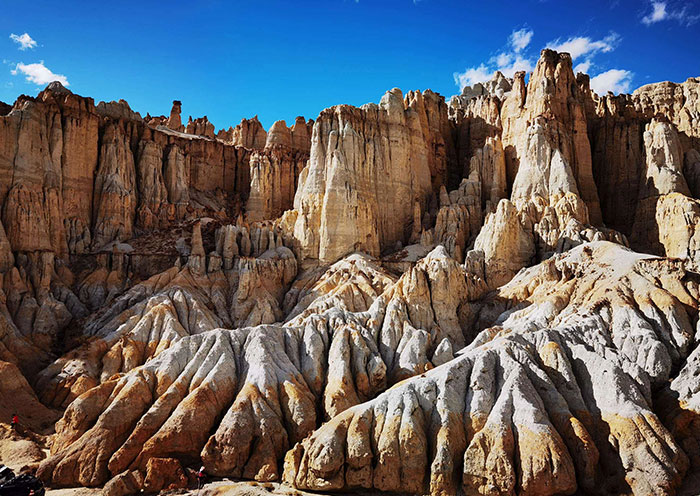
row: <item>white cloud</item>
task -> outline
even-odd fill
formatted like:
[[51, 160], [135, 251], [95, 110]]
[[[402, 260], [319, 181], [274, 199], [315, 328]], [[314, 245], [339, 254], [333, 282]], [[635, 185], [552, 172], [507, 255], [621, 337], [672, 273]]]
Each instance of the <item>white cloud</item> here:
[[9, 35], [12, 40], [20, 45], [19, 50], [25, 50], [29, 48], [34, 48], [37, 46], [37, 42], [31, 38], [29, 34], [25, 32], [25, 33], [21, 35], [17, 35], [13, 33]]
[[599, 52], [606, 53], [612, 51], [617, 45], [620, 40], [620, 36], [612, 31], [608, 36], [600, 40], [593, 40], [588, 37], [571, 37], [564, 41], [557, 39], [548, 43], [547, 47], [559, 52], [568, 52], [574, 60], [581, 56], [586, 55], [590, 56]]
[[660, 1], [652, 1], [652, 12], [642, 18], [642, 22], [647, 25], [662, 21], [668, 17], [668, 14], [666, 10], [666, 2]]
[[630, 71], [619, 69], [611, 69], [591, 78], [590, 83], [591, 88], [599, 95], [604, 95], [609, 91], [619, 94], [629, 92], [631, 81], [633, 75]]
[[494, 72], [494, 71], [488, 68], [483, 63], [481, 65], [475, 68], [468, 68], [462, 73], [454, 73], [455, 82], [460, 89], [466, 86], [471, 86], [479, 82], [484, 82], [490, 80]]
[[510, 64], [513, 59], [513, 55], [509, 53], [502, 53], [498, 55], [493, 59], [495, 60], [497, 65], [501, 66], [505, 66], [509, 64]]
[[[471, 86], [479, 82], [483, 83], [491, 79], [498, 70], [505, 76], [511, 78], [519, 71], [531, 72], [535, 67], [537, 61], [535, 55], [528, 55], [531, 51], [527, 50], [534, 35], [532, 30], [524, 28], [519, 30], [514, 30], [509, 38], [507, 49], [491, 57], [488, 61], [477, 66], [468, 68], [463, 72], [454, 72], [454, 81], [461, 90], [465, 86]], [[557, 51], [571, 53], [572, 59], [583, 58], [574, 68], [574, 72], [580, 72], [587, 73], [596, 65], [593, 60], [597, 54], [610, 52], [616, 48], [621, 39], [617, 33], [611, 32], [608, 36], [597, 40], [584, 36], [570, 37], [549, 42], [546, 46]], [[597, 75], [591, 79], [591, 87], [600, 94], [605, 94], [608, 90], [617, 93], [629, 91], [632, 76], [631, 72], [620, 69], [613, 69]]]
[[521, 52], [528, 47], [534, 34], [532, 30], [523, 27], [522, 29], [513, 31], [509, 37], [508, 44], [508, 50], [491, 57], [487, 63], [483, 63], [476, 67], [467, 68], [463, 73], [456, 72], [453, 76], [456, 84], [460, 89], [467, 85], [472, 86], [479, 82], [485, 82], [491, 79], [496, 71], [501, 71], [505, 77], [513, 77], [515, 72], [522, 71], [528, 72], [533, 70], [535, 61], [528, 57], [524, 56]]
[[591, 60], [589, 59], [588, 59], [578, 64], [574, 67], [574, 73], [588, 73], [593, 64]]
[[510, 43], [516, 53], [520, 52], [528, 46], [534, 33], [531, 29], [524, 28], [517, 31], [513, 31], [510, 37]]
[[534, 61], [530, 59], [523, 57], [517, 54], [510, 63], [504, 64], [499, 64], [497, 68], [498, 71], [502, 72], [504, 76], [511, 78], [513, 77], [515, 73], [520, 71], [531, 72], [534, 68]]
[[642, 18], [642, 23], [648, 26], [662, 21], [673, 20], [686, 27], [692, 25], [700, 19], [700, 14], [692, 14], [689, 9], [688, 5], [684, 5], [677, 8], [674, 8], [669, 1], [651, 0], [651, 11]]
[[12, 75], [24, 74], [27, 81], [40, 85], [45, 85], [54, 81], [58, 81], [65, 86], [69, 86], [69, 82], [65, 76], [61, 74], [56, 74], [46, 67], [43, 61], [31, 64], [18, 63], [16, 67], [11, 71]]

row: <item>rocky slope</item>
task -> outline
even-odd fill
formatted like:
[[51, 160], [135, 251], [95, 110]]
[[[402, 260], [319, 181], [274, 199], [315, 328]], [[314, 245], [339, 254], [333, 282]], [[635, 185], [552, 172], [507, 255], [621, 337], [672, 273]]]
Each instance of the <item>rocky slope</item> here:
[[700, 353], [698, 327], [700, 249], [695, 235], [700, 216], [700, 82], [646, 85], [631, 95], [594, 95], [585, 75], [573, 73], [570, 55], [545, 50], [529, 80], [523, 72], [468, 88], [449, 102], [434, 92], [389, 90], [378, 104], [332, 106], [312, 121], [276, 122], [267, 132], [255, 117], [218, 133], [206, 117], [182, 120], [182, 102], [174, 101], [170, 116], [142, 118], [124, 102], [95, 103], [53, 83], [36, 97], [21, 96], [0, 118], [0, 397], [22, 416], [30, 437], [8, 436], [0, 445], [0, 458], [9, 456], [20, 441], [33, 449], [30, 466], [49, 486], [101, 486], [108, 495], [186, 487], [192, 469], [203, 465], [210, 476], [276, 481], [304, 490], [428, 494], [674, 494], [700, 472]]

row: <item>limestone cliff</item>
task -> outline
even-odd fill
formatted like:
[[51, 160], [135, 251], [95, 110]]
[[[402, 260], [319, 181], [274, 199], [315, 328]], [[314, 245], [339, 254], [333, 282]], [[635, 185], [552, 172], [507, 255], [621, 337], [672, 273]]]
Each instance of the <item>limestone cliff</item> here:
[[270, 128], [264, 149], [253, 152], [250, 158], [250, 194], [246, 205], [247, 219], [252, 222], [280, 217], [285, 211], [291, 209], [293, 205], [298, 179], [309, 158], [311, 138], [310, 130], [313, 125], [313, 121], [306, 122], [303, 117], [298, 117], [292, 127], [288, 128], [284, 121], [278, 121]]
[[300, 241], [303, 257], [324, 262], [332, 262], [353, 251], [363, 251], [374, 256], [407, 242], [412, 228], [413, 206], [416, 201], [424, 207], [432, 191], [431, 170], [428, 158], [430, 148], [422, 127], [419, 112], [405, 106], [401, 90], [395, 89], [384, 95], [379, 105], [371, 104], [358, 108], [343, 105], [323, 111], [314, 125], [309, 165], [302, 171], [294, 203], [298, 216], [295, 227], [295, 234]]

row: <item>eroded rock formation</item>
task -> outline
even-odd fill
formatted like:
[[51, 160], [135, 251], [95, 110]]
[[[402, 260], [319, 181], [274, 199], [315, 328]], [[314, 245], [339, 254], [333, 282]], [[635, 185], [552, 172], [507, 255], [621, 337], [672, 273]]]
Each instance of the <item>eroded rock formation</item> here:
[[295, 227], [295, 235], [300, 241], [303, 257], [327, 263], [332, 262], [353, 251], [363, 251], [374, 256], [407, 242], [412, 227], [414, 202], [426, 205], [432, 190], [428, 137], [421, 126], [420, 114], [412, 108], [405, 106], [401, 90], [395, 89], [384, 95], [379, 105], [369, 104], [359, 108], [340, 106], [323, 111], [314, 125], [310, 161], [300, 176], [294, 206], [298, 214]]
[[298, 179], [309, 158], [311, 129], [313, 125], [313, 121], [306, 122], [303, 117], [298, 117], [292, 127], [288, 128], [283, 120], [275, 122], [268, 132], [264, 149], [253, 152], [250, 158], [250, 195], [246, 205], [247, 219], [251, 222], [277, 218], [287, 210], [293, 208], [294, 198]]
[[207, 117], [181, 122], [181, 102], [174, 101], [170, 116], [142, 118], [123, 101], [97, 104], [53, 83], [35, 98], [24, 96], [0, 115], [0, 422], [8, 422], [6, 405], [19, 411], [29, 428], [51, 436], [21, 439], [0, 425], [0, 457], [31, 443], [31, 467], [50, 486], [102, 486], [109, 495], [181, 489], [192, 483], [193, 470], [203, 466], [210, 476], [276, 481], [305, 490], [421, 494], [674, 494], [700, 472], [700, 392], [698, 326], [700, 246], [695, 234], [700, 217], [700, 85], [697, 79], [644, 86], [631, 95], [599, 96], [591, 92], [587, 75], [574, 75], [570, 55], [545, 50], [528, 81], [522, 72], [466, 88], [448, 103], [433, 91], [388, 91], [377, 105], [331, 107], [312, 120], [277, 121], [266, 132], [256, 117], [217, 133]]
[[[608, 492], [632, 491], [636, 494], [672, 494], [689, 466], [687, 456], [652, 410], [650, 384], [666, 382], [673, 360], [684, 360], [696, 331], [690, 320], [696, 318], [698, 280], [674, 262], [636, 254], [611, 243], [599, 242], [578, 247], [528, 270], [486, 300], [482, 319], [498, 325], [484, 330], [453, 359], [333, 418], [285, 455], [285, 480], [301, 488], [320, 490], [350, 488], [452, 495], [461, 489], [466, 494], [562, 494], [581, 489]], [[649, 302], [668, 324], [649, 316], [643, 302]], [[668, 281], [658, 288], [657, 280]], [[612, 301], [608, 295], [621, 295]]]

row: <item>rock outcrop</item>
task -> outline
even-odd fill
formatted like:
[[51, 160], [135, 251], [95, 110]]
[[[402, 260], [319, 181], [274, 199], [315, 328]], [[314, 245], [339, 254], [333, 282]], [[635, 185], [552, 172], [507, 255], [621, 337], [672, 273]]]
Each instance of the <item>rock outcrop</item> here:
[[183, 266], [172, 268], [132, 287], [104, 311], [90, 318], [84, 326], [85, 343], [53, 363], [40, 374], [37, 385], [44, 403], [64, 407], [83, 392], [116, 374], [128, 372], [156, 356], [182, 337], [225, 326], [229, 328], [279, 322], [282, 317], [281, 309], [286, 291], [297, 273], [297, 263], [291, 251], [284, 247], [282, 239], [265, 227], [252, 229], [252, 239], [246, 227], [224, 226], [216, 233], [216, 249], [207, 255], [203, 247], [200, 227], [196, 223], [192, 239], [192, 247]]
[[635, 245], [644, 247], [649, 251], [662, 253], [670, 257], [685, 258], [691, 260], [696, 268], [700, 266], [699, 240], [694, 236], [700, 220], [700, 202], [690, 197], [690, 190], [684, 176], [682, 150], [678, 134], [674, 126], [666, 122], [652, 120], [646, 127], [643, 137], [645, 146], [646, 166], [645, 174], [641, 181], [634, 223], [632, 229], [632, 241]]
[[188, 119], [188, 123], [185, 127], [185, 133], [195, 135], [211, 138], [215, 138], [215, 129], [213, 124], [209, 122], [206, 116], [192, 120], [191, 115]]
[[432, 91], [388, 91], [377, 105], [331, 107], [312, 120], [277, 121], [266, 132], [256, 117], [217, 133], [206, 117], [181, 123], [181, 102], [174, 101], [170, 116], [142, 117], [124, 101], [95, 103], [53, 82], [35, 98], [24, 96], [0, 112], [0, 420], [16, 409], [29, 429], [26, 440], [0, 424], [0, 455], [26, 452], [30, 465], [49, 487], [100, 486], [111, 495], [181, 490], [193, 482], [193, 468], [213, 476], [283, 482], [300, 490], [416, 494], [675, 494], [700, 471], [700, 388], [699, 364], [700, 244], [696, 235], [700, 211], [700, 80], [644, 86], [631, 95], [595, 95], [585, 74], [574, 75], [570, 56], [545, 49], [527, 84], [524, 72], [468, 87], [448, 102]]
[[511, 198], [516, 199], [541, 196], [546, 199], [570, 192], [578, 194], [585, 203], [594, 224], [599, 224], [602, 219], [596, 187], [593, 178], [591, 152], [587, 131], [585, 96], [573, 74], [571, 58], [568, 54], [561, 54], [545, 49], [527, 85], [524, 82], [525, 73], [516, 73], [512, 90], [504, 102], [501, 114], [503, 126], [503, 148], [510, 151], [506, 156], [509, 169], [517, 171], [521, 179], [516, 176], [512, 188]]
[[275, 219], [293, 207], [298, 179], [309, 158], [309, 150], [311, 145], [310, 132], [313, 122], [306, 123], [303, 117], [298, 117], [292, 127], [288, 128], [283, 120], [275, 122], [267, 134], [267, 139], [264, 149], [253, 152], [250, 158], [250, 194], [246, 206], [247, 218], [249, 222], [254, 222], [269, 219]]
[[170, 115], [165, 124], [169, 128], [175, 131], [182, 132], [184, 131], [184, 127], [181, 120], [181, 112], [182, 102], [174, 99]]
[[[686, 359], [695, 331], [688, 309], [697, 314], [697, 276], [683, 271], [678, 263], [636, 254], [614, 244], [602, 242], [582, 246], [528, 270], [486, 300], [481, 318], [499, 325], [484, 330], [450, 362], [404, 382], [372, 400], [343, 411], [287, 453], [284, 480], [300, 488], [318, 490], [365, 489], [422, 494], [488, 493], [559, 494], [582, 490], [644, 494], [673, 494], [688, 467], [688, 458], [652, 409], [650, 384], [666, 382], [673, 361]], [[655, 310], [667, 318], [665, 328], [625, 294], [640, 301], [656, 301]]]
[[[123, 101], [95, 104], [91, 99], [78, 96], [54, 82], [35, 98], [21, 96], [9, 112], [0, 118], [0, 204], [3, 210], [0, 231], [0, 266], [11, 324], [43, 350], [28, 368], [42, 367], [48, 353], [61, 348], [58, 338], [70, 326], [112, 300], [119, 292], [173, 264], [175, 254], [162, 254], [150, 247], [142, 251], [139, 239], [148, 237], [153, 230], [175, 230], [181, 223], [204, 217], [220, 219], [237, 217], [250, 193], [250, 160], [252, 151], [242, 145], [228, 145], [214, 139], [212, 127], [184, 129], [179, 119], [181, 103], [175, 100], [170, 118], [150, 119], [153, 128]], [[302, 119], [294, 126], [294, 151], [302, 156], [309, 151], [307, 125]], [[290, 208], [297, 170], [289, 183], [281, 208]], [[258, 218], [274, 218], [273, 212]]]
[[231, 128], [226, 133], [227, 138], [223, 141], [228, 141], [232, 144], [254, 150], [258, 150], [264, 148], [267, 140], [267, 134], [257, 117], [250, 119], [243, 119], [235, 128]]
[[[593, 96], [586, 109], [593, 155], [594, 176], [602, 203], [603, 219], [607, 225], [629, 236], [632, 234], [640, 192], [646, 191], [646, 184], [641, 184], [646, 175], [648, 159], [644, 136], [647, 127], [655, 119], [667, 123], [661, 125], [677, 134], [676, 153], [680, 154], [680, 163], [688, 185], [692, 189], [695, 185], [693, 159], [700, 148], [698, 105], [700, 98], [700, 85], [697, 78], [691, 78], [680, 84], [667, 82], [648, 85], [638, 89], [631, 95], [619, 95]], [[647, 245], [638, 245], [635, 249], [648, 250], [652, 248]]]
[[303, 257], [327, 263], [335, 261], [347, 254], [359, 250], [376, 257], [386, 250], [407, 242], [412, 228], [414, 202], [425, 206], [432, 190], [428, 143], [422, 131], [419, 113], [404, 104], [403, 95], [397, 88], [384, 95], [379, 105], [369, 104], [359, 108], [343, 105], [323, 111], [314, 125], [309, 165], [301, 172], [294, 205], [298, 213], [294, 232], [300, 242]]
[[[329, 418], [380, 393], [389, 385], [449, 360], [467, 341], [460, 323], [468, 321], [467, 303], [484, 292], [442, 249], [437, 249], [396, 282], [368, 262], [353, 257], [331, 268], [310, 294], [317, 298], [303, 298], [295, 306], [296, 317], [283, 326], [279, 324], [205, 331], [202, 317], [192, 320], [200, 329], [144, 325], [143, 309], [130, 310], [112, 320], [125, 323], [100, 343], [117, 341], [103, 358], [99, 379], [87, 371], [72, 383], [91, 382], [95, 385], [71, 401], [58, 427], [51, 457], [41, 464], [40, 475], [54, 485], [70, 485], [76, 478], [82, 485], [99, 485], [128, 469], [146, 472], [148, 460], [165, 456], [186, 460], [199, 456], [210, 473], [263, 480], [279, 479], [278, 463], [290, 447], [318, 427], [317, 410]], [[362, 273], [373, 280], [360, 302], [352, 288], [331, 292], [327, 282], [360, 263]], [[57, 391], [55, 384], [67, 383], [81, 356], [46, 370], [61, 370], [46, 391]], [[384, 289], [368, 306], [373, 292]], [[129, 299], [123, 298], [112, 314]], [[196, 410], [199, 420], [191, 422]]]

